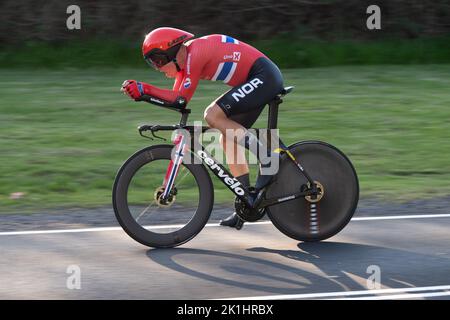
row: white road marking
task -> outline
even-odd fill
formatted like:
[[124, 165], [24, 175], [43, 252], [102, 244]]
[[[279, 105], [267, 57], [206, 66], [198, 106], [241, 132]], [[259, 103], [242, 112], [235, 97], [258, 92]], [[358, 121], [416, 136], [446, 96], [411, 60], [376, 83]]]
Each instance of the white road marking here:
[[45, 234], [49, 234], [70, 233], [91, 232], [107, 231], [111, 231], [122, 230], [122, 228], [120, 227], [103, 227], [101, 228], [89, 228], [71, 229], [49, 230], [42, 230], [22, 231], [2, 232], [1, 231], [0, 236], [21, 235], [26, 235]]
[[[47, 234], [73, 233], [92, 232], [113, 231], [122, 230], [122, 227], [100, 227], [96, 228], [89, 228], [67, 229], [43, 230], [20, 231], [0, 232], [0, 236], [24, 235]], [[411, 219], [438, 218], [446, 218], [450, 217], [450, 214], [431, 214], [427, 215], [407, 215], [389, 216], [367, 217], [355, 217], [350, 220], [352, 221], [360, 221], [383, 220]], [[180, 228], [184, 226], [180, 224], [175, 224], [173, 225], [147, 226], [146, 225], [146, 229], [154, 230], [161, 229]], [[258, 221], [260, 222], [246, 223], [248, 225], [271, 224], [271, 221]], [[209, 223], [204, 226], [207, 227], [216, 227], [220, 226], [219, 223]]]
[[352, 218], [352, 221], [360, 221], [379, 220], [385, 220], [406, 219], [410, 219], [431, 218], [450, 217], [450, 214], [428, 214], [426, 215], [406, 215], [388, 216], [368, 217], [358, 217]]
[[[97, 228], [89, 228], [67, 229], [45, 230], [19, 231], [0, 232], [0, 236], [17, 235], [23, 235], [46, 234], [70, 233], [94, 232], [113, 231], [124, 230], [120, 227], [99, 227]], [[158, 229], [162, 229], [179, 228], [183, 227], [185, 225], [178, 224], [176, 225], [171, 225], [149, 226], [145, 226], [146, 229], [154, 230]], [[214, 224], [206, 224], [205, 227], [215, 227], [220, 225], [216, 223]], [[261, 223], [266, 223], [264, 222], [258, 222]]]
[[444, 292], [422, 293], [413, 294], [391, 295], [384, 295], [372, 297], [347, 298], [333, 299], [334, 300], [384, 300], [405, 299], [413, 299], [422, 298], [433, 297], [450, 296], [450, 291], [444, 291]]
[[[368, 295], [401, 293], [424, 291], [435, 291], [450, 290], [450, 285], [445, 285], [441, 286], [435, 286], [423, 287], [382, 289], [371, 290], [351, 291], [329, 292], [320, 293], [298, 294], [282, 295], [260, 296], [246, 297], [230, 298], [214, 299], [217, 300], [276, 300], [283, 299], [281, 300], [294, 299], [314, 299], [321, 298], [342, 297]], [[422, 297], [423, 295], [429, 293], [422, 293]], [[359, 297], [357, 298], [351, 298], [354, 299], [360, 299]], [[367, 299], [371, 297], [363, 297]], [[448, 296], [450, 293], [446, 292]]]

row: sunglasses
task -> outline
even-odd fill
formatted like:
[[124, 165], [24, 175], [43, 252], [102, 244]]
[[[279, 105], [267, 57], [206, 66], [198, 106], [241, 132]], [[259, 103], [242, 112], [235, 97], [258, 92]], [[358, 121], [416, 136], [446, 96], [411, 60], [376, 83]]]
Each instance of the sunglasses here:
[[180, 45], [171, 48], [166, 51], [157, 48], [153, 49], [144, 56], [145, 61], [151, 66], [155, 68], [156, 69], [158, 69], [169, 63], [175, 58], [178, 51], [180, 47]]
[[157, 69], [162, 67], [170, 62], [172, 60], [164, 53], [153, 53], [151, 52], [144, 56], [145, 61], [151, 66]]

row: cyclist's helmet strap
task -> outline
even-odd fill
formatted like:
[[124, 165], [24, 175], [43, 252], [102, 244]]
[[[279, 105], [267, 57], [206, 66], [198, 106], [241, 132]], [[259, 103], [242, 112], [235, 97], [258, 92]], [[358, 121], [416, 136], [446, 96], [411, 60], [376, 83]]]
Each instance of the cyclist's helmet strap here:
[[175, 57], [172, 61], [173, 61], [176, 67], [178, 73], [179, 72], [181, 71], [181, 69]]

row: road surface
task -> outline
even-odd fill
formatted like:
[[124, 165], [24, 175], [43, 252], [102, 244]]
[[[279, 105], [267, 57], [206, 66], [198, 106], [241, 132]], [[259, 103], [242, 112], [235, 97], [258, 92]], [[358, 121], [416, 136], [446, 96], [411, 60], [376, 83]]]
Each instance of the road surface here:
[[26, 230], [10, 230], [0, 232], [0, 299], [7, 299], [270, 299], [410, 299], [450, 299], [450, 212], [435, 214], [428, 212], [423, 215], [388, 215], [356, 216], [341, 233], [322, 243], [304, 243], [293, 240], [282, 234], [268, 221], [245, 225], [241, 231], [218, 226], [215, 222], [208, 224], [196, 238], [180, 247], [172, 249], [151, 249], [141, 245], [130, 238], [118, 227], [61, 228], [36, 231]]

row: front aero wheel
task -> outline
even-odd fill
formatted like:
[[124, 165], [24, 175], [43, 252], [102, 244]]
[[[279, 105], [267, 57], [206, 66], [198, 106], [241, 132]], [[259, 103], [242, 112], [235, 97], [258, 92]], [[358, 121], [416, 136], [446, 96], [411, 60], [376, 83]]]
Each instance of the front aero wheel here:
[[[318, 241], [326, 239], [338, 233], [350, 220], [353, 215], [357, 205], [359, 196], [359, 187], [357, 175], [349, 159], [338, 149], [326, 143], [317, 141], [307, 141], [290, 145], [289, 150], [304, 168], [309, 175], [317, 184], [319, 191], [319, 196], [315, 199], [304, 197], [267, 207], [267, 213], [274, 225], [284, 234], [294, 239], [302, 241]], [[309, 187], [307, 180], [296, 166], [287, 156], [283, 155], [281, 159], [277, 179], [267, 188], [266, 198], [282, 197], [303, 191]]]
[[[147, 246], [161, 248], [178, 246], [190, 240], [198, 234], [208, 221], [213, 205], [213, 186], [209, 175], [202, 164], [190, 164], [182, 163], [177, 175], [171, 192], [166, 201], [161, 201], [160, 196], [164, 190], [162, 185], [171, 156], [173, 145], [157, 145], [140, 150], [129, 158], [118, 171], [113, 188], [113, 205], [117, 220], [130, 237]], [[186, 152], [186, 157], [190, 156], [190, 152]]]

